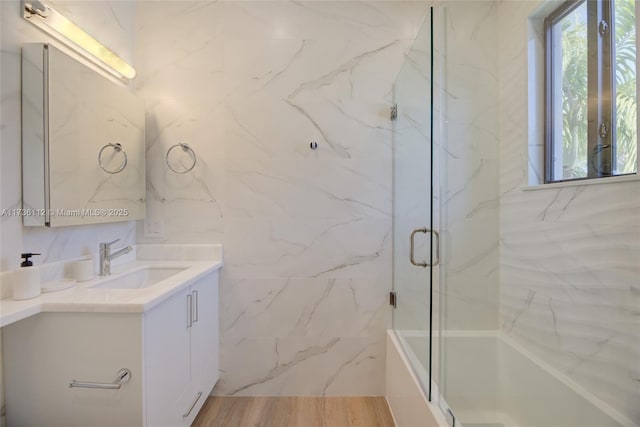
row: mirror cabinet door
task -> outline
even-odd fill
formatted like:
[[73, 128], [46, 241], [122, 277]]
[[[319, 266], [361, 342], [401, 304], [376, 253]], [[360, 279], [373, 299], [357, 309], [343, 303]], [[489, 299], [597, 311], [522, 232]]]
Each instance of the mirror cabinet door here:
[[145, 211], [145, 160], [144, 106], [141, 100], [124, 87], [119, 86], [52, 46], [44, 44], [27, 44], [23, 49], [23, 207], [34, 214], [24, 216], [25, 225], [65, 226], [144, 219]]

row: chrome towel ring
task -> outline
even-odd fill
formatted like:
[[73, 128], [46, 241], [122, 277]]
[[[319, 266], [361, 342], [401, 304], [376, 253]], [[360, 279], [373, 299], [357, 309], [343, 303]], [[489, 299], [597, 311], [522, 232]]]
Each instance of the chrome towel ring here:
[[[101, 169], [107, 173], [111, 174], [115, 174], [119, 173], [124, 170], [127, 165], [128, 161], [128, 157], [126, 152], [120, 143], [108, 143], [101, 148], [98, 154], [98, 162]], [[102, 157], [104, 150], [109, 147], [112, 147], [114, 151], [114, 155], [119, 152], [123, 154], [123, 160], [119, 167], [114, 170], [110, 170], [106, 168], [103, 162]]]
[[[173, 172], [179, 174], [184, 174], [189, 172], [194, 169], [196, 165], [197, 159], [196, 155], [194, 151], [188, 144], [184, 143], [179, 143], [172, 146], [168, 149], [165, 157], [165, 161], [169, 169]], [[171, 166], [169, 159], [170, 154], [176, 147], [180, 147], [185, 153], [189, 153], [192, 159], [191, 165], [182, 170], [178, 170]]]

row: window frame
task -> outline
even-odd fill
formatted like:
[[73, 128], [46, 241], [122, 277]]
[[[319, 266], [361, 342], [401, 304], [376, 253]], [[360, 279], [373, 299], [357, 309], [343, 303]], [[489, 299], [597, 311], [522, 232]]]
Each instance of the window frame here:
[[[545, 60], [544, 69], [545, 90], [544, 103], [545, 112], [544, 169], [544, 184], [572, 181], [577, 181], [616, 176], [635, 175], [638, 173], [616, 174], [616, 127], [615, 104], [616, 85], [615, 66], [614, 0], [568, 0], [555, 9], [544, 19], [545, 49], [544, 56]], [[583, 4], [587, 4], [587, 46], [588, 58], [587, 66], [588, 80], [587, 96], [588, 100], [587, 115], [587, 176], [567, 179], [562, 175], [556, 180], [558, 166], [554, 162], [554, 154], [558, 148], [554, 136], [556, 129], [553, 93], [558, 79], [554, 77], [554, 70], [562, 58], [554, 48], [553, 27]], [[601, 32], [601, 22], [608, 23], [608, 31]], [[598, 102], [591, 102], [594, 98]]]

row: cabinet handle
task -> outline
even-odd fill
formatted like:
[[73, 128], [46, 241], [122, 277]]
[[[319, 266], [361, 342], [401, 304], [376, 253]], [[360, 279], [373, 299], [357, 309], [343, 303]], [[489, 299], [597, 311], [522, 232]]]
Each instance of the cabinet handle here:
[[189, 409], [186, 413], [181, 416], [184, 418], [188, 418], [191, 413], [199, 400], [201, 397], [203, 393], [201, 392], [200, 391], [197, 395], [195, 400], [191, 405]]
[[192, 326], [192, 316], [193, 310], [192, 299], [192, 295], [188, 293], [187, 298], [187, 328], [191, 328]]
[[80, 382], [73, 380], [70, 381], [69, 386], [71, 388], [83, 388], [106, 389], [120, 389], [124, 383], [128, 382], [131, 376], [131, 372], [127, 369], [121, 369], [117, 374], [116, 379], [111, 383]]
[[192, 323], [194, 323], [198, 321], [198, 312], [199, 308], [198, 297], [198, 291], [193, 291], [192, 294], [193, 294], [194, 302], [194, 319]]

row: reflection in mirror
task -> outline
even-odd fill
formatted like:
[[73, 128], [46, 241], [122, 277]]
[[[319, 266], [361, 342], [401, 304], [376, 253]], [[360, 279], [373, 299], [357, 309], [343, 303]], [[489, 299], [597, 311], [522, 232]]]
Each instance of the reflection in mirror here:
[[28, 44], [23, 47], [23, 156], [23, 192], [24, 224], [28, 226], [63, 226], [144, 219], [145, 210], [144, 127], [144, 104], [125, 88], [117, 85], [50, 45], [44, 44]]

